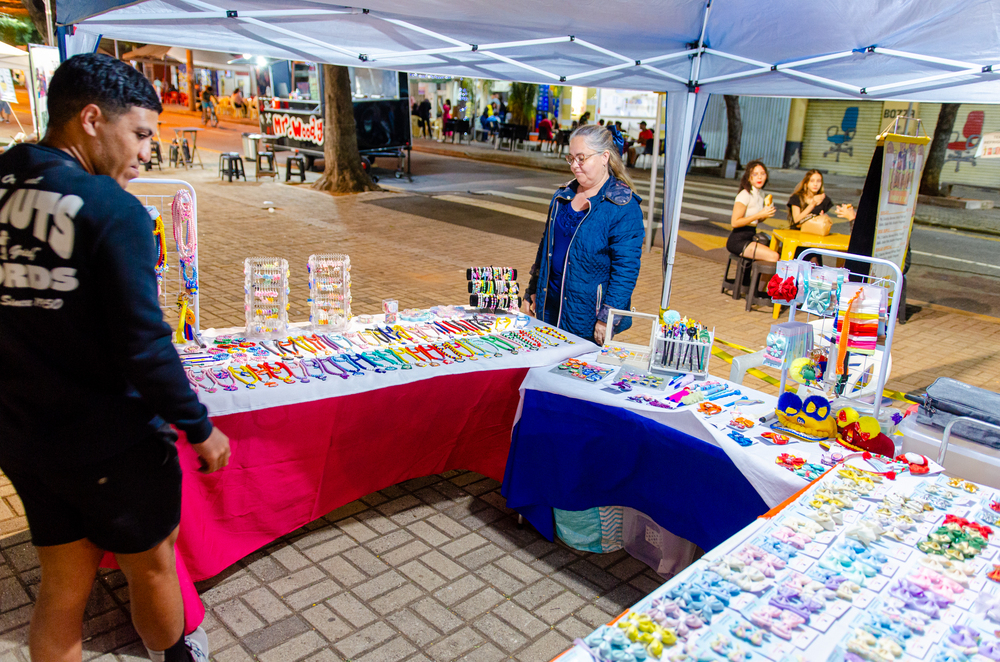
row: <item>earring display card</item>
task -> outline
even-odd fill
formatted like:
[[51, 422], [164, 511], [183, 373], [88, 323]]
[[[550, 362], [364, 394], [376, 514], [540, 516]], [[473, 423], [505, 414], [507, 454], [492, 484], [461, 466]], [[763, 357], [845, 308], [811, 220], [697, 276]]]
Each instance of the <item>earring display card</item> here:
[[286, 334], [288, 324], [289, 270], [287, 260], [273, 257], [247, 258], [244, 263], [245, 285], [245, 306], [246, 334], [251, 337], [278, 337]]
[[342, 331], [347, 329], [351, 318], [351, 294], [350, 259], [348, 255], [340, 254], [313, 254], [308, 260], [310, 299], [310, 321], [314, 328], [332, 331]]
[[468, 288], [470, 304], [476, 308], [497, 311], [502, 309], [515, 314], [521, 305], [521, 301], [516, 268], [491, 267], [476, 267], [467, 269]]

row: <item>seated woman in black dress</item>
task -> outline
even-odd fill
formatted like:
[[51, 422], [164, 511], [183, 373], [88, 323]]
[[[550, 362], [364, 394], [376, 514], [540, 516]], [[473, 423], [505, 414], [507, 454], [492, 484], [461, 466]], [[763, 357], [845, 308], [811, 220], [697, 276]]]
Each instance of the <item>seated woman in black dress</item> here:
[[832, 200], [825, 194], [823, 176], [819, 170], [809, 170], [794, 190], [787, 203], [789, 212], [788, 217], [791, 229], [800, 229], [802, 223], [814, 217], [824, 217], [829, 220], [828, 211], [834, 207]]
[[775, 215], [775, 208], [769, 199], [770, 195], [765, 196], [761, 189], [766, 185], [768, 177], [766, 166], [760, 161], [754, 160], [748, 164], [741, 180], [740, 191], [736, 197], [731, 219], [732, 231], [725, 246], [730, 253], [755, 260], [778, 262], [780, 255], [763, 242], [764, 235], [756, 236], [756, 227], [759, 222]]

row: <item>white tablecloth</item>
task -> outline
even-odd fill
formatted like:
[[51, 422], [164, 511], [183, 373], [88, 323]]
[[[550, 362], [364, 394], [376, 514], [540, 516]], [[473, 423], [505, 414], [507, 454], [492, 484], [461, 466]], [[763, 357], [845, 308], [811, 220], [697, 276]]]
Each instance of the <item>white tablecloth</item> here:
[[[817, 443], [796, 442], [781, 446], [768, 445], [760, 443], [744, 448], [728, 437], [729, 410], [710, 418], [697, 411], [697, 406], [688, 405], [673, 411], [627, 400], [627, 396], [637, 393], [663, 397], [664, 393], [638, 387], [631, 393], [610, 393], [603, 390], [616, 380], [614, 374], [596, 383], [588, 382], [553, 373], [550, 366], [530, 369], [522, 385], [522, 390], [527, 389], [551, 393], [605, 405], [624, 408], [721, 448], [756, 490], [769, 507], [774, 507], [805, 486], [807, 481], [775, 463], [779, 454], [788, 453], [804, 458], [810, 462], [819, 463], [823, 451]], [[761, 399], [764, 404], [741, 408], [743, 415], [753, 421], [774, 410], [777, 398], [757, 391], [744, 385], [738, 385], [712, 376], [711, 380], [729, 384], [752, 400]], [[769, 429], [758, 425], [743, 434], [752, 438]], [[595, 363], [597, 352], [578, 357], [590, 363]]]
[[[465, 374], [482, 371], [551, 366], [567, 359], [597, 349], [593, 343], [565, 333], [574, 344], [560, 342], [558, 347], [545, 346], [537, 351], [520, 350], [515, 356], [505, 351], [501, 357], [480, 357], [474, 361], [467, 359], [460, 363], [442, 364], [436, 367], [417, 367], [380, 373], [367, 371], [361, 376], [350, 376], [347, 380], [330, 374], [324, 382], [312, 377], [309, 382], [289, 384], [279, 381], [277, 387], [268, 387], [258, 384], [252, 390], [237, 381], [237, 391], [226, 391], [220, 388], [213, 394], [200, 389], [196, 392], [200, 400], [208, 409], [210, 416], [219, 416], [319, 400], [338, 396], [355, 394], [447, 375]], [[211, 346], [214, 339], [222, 335], [243, 335], [243, 328], [228, 329], [208, 329], [202, 334], [206, 344]], [[304, 322], [290, 325], [291, 335], [312, 335], [313, 331]], [[356, 331], [372, 325], [362, 325], [353, 320], [349, 331]], [[253, 360], [252, 364], [265, 361], [273, 364], [277, 357], [271, 356]], [[530, 326], [546, 326], [542, 322], [532, 319]], [[313, 358], [309, 353], [303, 353], [305, 358]], [[422, 341], [418, 344], [434, 344]], [[410, 325], [401, 321], [403, 327]]]

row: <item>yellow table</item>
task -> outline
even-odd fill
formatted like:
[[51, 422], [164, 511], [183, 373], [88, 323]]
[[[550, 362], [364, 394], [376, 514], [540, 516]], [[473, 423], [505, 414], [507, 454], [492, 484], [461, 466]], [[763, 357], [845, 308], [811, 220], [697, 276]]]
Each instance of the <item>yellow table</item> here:
[[[822, 236], [797, 230], [785, 229], [772, 230], [772, 237], [770, 245], [771, 249], [777, 251], [778, 243], [782, 244], [780, 255], [780, 260], [792, 260], [798, 248], [821, 248], [842, 251], [846, 251], [849, 245], [850, 235], [840, 234], [833, 234]], [[773, 318], [777, 319], [780, 313], [781, 305], [775, 304], [773, 310]]]

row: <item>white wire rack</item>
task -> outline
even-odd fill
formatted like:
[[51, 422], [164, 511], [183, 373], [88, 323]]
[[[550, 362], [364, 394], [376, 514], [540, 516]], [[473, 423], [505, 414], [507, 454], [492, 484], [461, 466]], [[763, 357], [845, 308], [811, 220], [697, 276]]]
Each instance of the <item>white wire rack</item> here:
[[[143, 205], [156, 207], [160, 212], [165, 228], [165, 247], [169, 268], [163, 281], [163, 290], [161, 298], [161, 307], [169, 324], [175, 328], [178, 319], [177, 296], [185, 290], [179, 262], [176, 244], [174, 240], [171, 206], [179, 186], [189, 192], [192, 202], [192, 230], [197, 238], [197, 197], [193, 186], [184, 180], [135, 178], [129, 184], [156, 185], [158, 190], [169, 187], [172, 192], [152, 193], [133, 193]], [[195, 330], [200, 333], [199, 287], [199, 292], [190, 297], [195, 315]], [[198, 271], [198, 254], [196, 248], [193, 263], [194, 270]]]
[[[851, 280], [888, 289], [888, 304], [884, 344], [877, 347], [874, 355], [850, 353], [847, 385], [841, 397], [858, 398], [873, 394], [873, 416], [878, 417], [885, 383], [891, 367], [891, 357], [890, 353], [896, 322], [903, 276], [899, 266], [887, 260], [822, 249], [809, 248], [803, 251], [798, 258], [802, 262], [814, 255], [859, 262], [880, 266], [890, 273], [889, 277], [853, 275]], [[805, 321], [814, 324], [815, 345], [830, 347], [830, 358], [826, 374], [833, 374], [836, 368], [836, 351], [835, 311], [819, 315], [800, 309], [794, 301], [789, 307], [789, 321], [796, 321], [797, 310], [805, 315]], [[789, 362], [785, 362], [782, 368], [779, 393], [785, 392]]]

